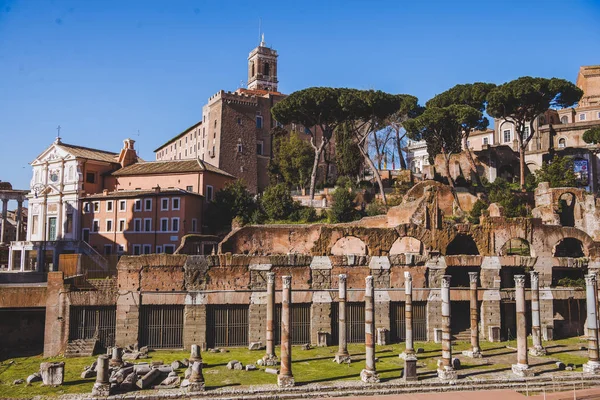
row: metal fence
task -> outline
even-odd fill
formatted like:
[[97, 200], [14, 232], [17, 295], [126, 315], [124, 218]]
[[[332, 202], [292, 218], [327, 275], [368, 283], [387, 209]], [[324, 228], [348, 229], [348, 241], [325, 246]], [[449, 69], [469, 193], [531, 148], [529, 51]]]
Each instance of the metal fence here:
[[[307, 303], [300, 303], [296, 304], [291, 304], [291, 343], [295, 345], [311, 343], [311, 321], [310, 317], [311, 313], [311, 305]], [[281, 344], [281, 304], [276, 304], [274, 325], [275, 333], [275, 344]]]
[[153, 305], [141, 306], [140, 335], [140, 345], [155, 349], [176, 349], [183, 348], [183, 324], [184, 306], [178, 305], [157, 306]]
[[[348, 343], [364, 343], [365, 337], [365, 307], [364, 303], [352, 302], [346, 302], [346, 338]], [[332, 331], [332, 340], [335, 344], [339, 343], [339, 303], [332, 303], [332, 323], [331, 327]]]
[[[391, 330], [390, 334], [392, 342], [400, 342], [406, 339], [405, 302], [392, 302], [390, 305], [390, 310]], [[427, 321], [426, 302], [413, 302], [412, 307], [413, 329], [413, 339], [416, 341], [427, 341]]]
[[209, 305], [207, 308], [207, 342], [209, 347], [227, 347], [248, 346], [248, 327], [249, 309], [248, 305]]
[[70, 313], [69, 340], [84, 339], [90, 339], [94, 338], [98, 339], [100, 345], [106, 348], [115, 345], [116, 310], [116, 306], [99, 306], [95, 307], [81, 306], [70, 306]]

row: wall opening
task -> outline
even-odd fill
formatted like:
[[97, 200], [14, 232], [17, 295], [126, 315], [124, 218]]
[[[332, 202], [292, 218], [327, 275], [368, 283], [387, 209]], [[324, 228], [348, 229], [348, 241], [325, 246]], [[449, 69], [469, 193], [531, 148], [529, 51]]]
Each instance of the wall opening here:
[[334, 245], [331, 250], [331, 255], [367, 255], [367, 251], [366, 244], [360, 239], [356, 237], [351, 236], [347, 236], [339, 239]]
[[575, 227], [575, 220], [574, 211], [576, 202], [576, 198], [574, 194], [570, 193], [563, 193], [558, 200], [558, 208], [557, 212], [559, 216], [561, 225], [564, 226]]
[[[515, 340], [517, 335], [516, 328], [516, 303], [513, 301], [504, 301], [501, 305], [501, 340], [505, 341], [508, 340]], [[526, 301], [526, 331], [528, 336], [531, 332], [531, 305], [530, 301]]]
[[[346, 335], [347, 343], [364, 343], [365, 335], [365, 304], [361, 302], [346, 302]], [[339, 323], [338, 319], [339, 313], [339, 303], [332, 303], [332, 321], [331, 328], [333, 344], [339, 344]]]
[[446, 249], [446, 255], [479, 255], [479, 251], [475, 242], [471, 236], [463, 234], [458, 234], [450, 243]]
[[69, 320], [69, 340], [86, 339], [98, 338], [99, 345], [105, 349], [115, 345], [116, 313], [116, 306], [99, 306], [95, 307], [83, 306], [71, 306]]
[[[311, 321], [310, 317], [311, 307], [311, 303], [291, 303], [291, 343], [294, 345], [299, 345], [309, 343], [311, 343]], [[276, 304], [274, 325], [275, 343], [280, 345], [281, 341], [281, 304]]]
[[502, 266], [500, 272], [500, 280], [501, 278], [500, 287], [503, 288], [515, 288], [515, 281], [514, 279], [515, 275], [525, 275], [525, 286], [526, 288], [530, 287], [530, 275], [529, 270], [523, 267], [511, 266]]
[[140, 346], [147, 346], [152, 349], [179, 349], [183, 348], [183, 325], [184, 305], [146, 305], [141, 307], [140, 330]]
[[530, 247], [529, 242], [523, 239], [519, 238], [511, 238], [503, 245], [500, 251], [500, 256], [531, 256], [531, 251]]
[[586, 309], [585, 299], [566, 299], [564, 300], [553, 300], [553, 306], [554, 314], [553, 318], [554, 322], [554, 330], [553, 334], [555, 339], [585, 335]]
[[397, 239], [392, 246], [389, 252], [390, 255], [409, 254], [418, 255], [423, 254], [423, 245], [421, 241], [417, 239], [412, 237], [406, 236]]
[[587, 273], [587, 268], [579, 268], [557, 267], [552, 267], [552, 286], [567, 287], [581, 288], [585, 288], [585, 276]]
[[584, 257], [585, 255], [582, 242], [577, 239], [573, 238], [564, 238], [555, 246], [553, 255], [556, 257], [566, 257], [577, 258]]
[[[470, 288], [470, 283], [469, 272], [476, 272], [480, 275], [481, 268], [472, 266], [452, 266], [446, 268], [446, 275], [451, 275], [451, 281], [450, 283], [451, 287], [464, 288]], [[480, 286], [479, 275], [478, 277], [478, 286]]]
[[45, 319], [46, 312], [45, 308], [20, 308], [16, 309], [4, 309], [0, 310], [0, 336], [2, 339], [0, 342], [0, 361], [13, 357], [35, 356], [43, 353], [44, 343]]

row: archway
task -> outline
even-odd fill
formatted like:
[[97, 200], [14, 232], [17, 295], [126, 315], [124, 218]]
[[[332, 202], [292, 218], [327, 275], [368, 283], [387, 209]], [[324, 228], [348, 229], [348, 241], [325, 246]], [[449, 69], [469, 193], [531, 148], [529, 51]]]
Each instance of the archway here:
[[521, 238], [511, 238], [503, 245], [500, 251], [500, 256], [532, 256], [529, 242]]
[[575, 226], [575, 222], [574, 211], [576, 202], [576, 198], [574, 194], [570, 193], [563, 193], [558, 200], [558, 208], [557, 213], [559, 214], [560, 222], [562, 226], [567, 226], [571, 227]]
[[351, 236], [347, 236], [339, 239], [334, 245], [331, 250], [331, 255], [367, 255], [367, 248], [365, 243], [360, 239], [356, 237]]
[[390, 255], [407, 254], [423, 254], [423, 245], [421, 241], [415, 238], [409, 236], [405, 236], [397, 239], [392, 246], [389, 252]]
[[479, 251], [475, 242], [471, 236], [464, 234], [458, 234], [449, 244], [446, 249], [446, 255], [480, 255]]
[[553, 257], [568, 257], [577, 258], [584, 257], [585, 255], [583, 243], [579, 240], [574, 238], [564, 238], [556, 244], [553, 250]]

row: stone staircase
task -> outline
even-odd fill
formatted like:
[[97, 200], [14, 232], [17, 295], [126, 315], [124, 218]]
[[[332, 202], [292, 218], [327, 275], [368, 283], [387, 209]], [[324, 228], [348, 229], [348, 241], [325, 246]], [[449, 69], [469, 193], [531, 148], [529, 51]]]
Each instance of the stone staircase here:
[[458, 341], [469, 342], [470, 340], [470, 329], [466, 329], [466, 330], [461, 331], [452, 335], [452, 341]]
[[92, 356], [96, 348], [97, 343], [97, 339], [77, 339], [68, 342], [66, 350], [64, 356], [67, 358], [77, 357]]

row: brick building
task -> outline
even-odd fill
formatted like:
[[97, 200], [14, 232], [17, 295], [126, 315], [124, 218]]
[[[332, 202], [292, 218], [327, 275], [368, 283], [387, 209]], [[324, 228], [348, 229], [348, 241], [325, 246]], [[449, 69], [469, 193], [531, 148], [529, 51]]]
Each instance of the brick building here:
[[[234, 93], [222, 90], [210, 97], [202, 109], [202, 117], [200, 121], [175, 136], [154, 150], [157, 161], [170, 160], [202, 159], [244, 181], [249, 190], [254, 193], [262, 191], [269, 183], [268, 164], [272, 155], [272, 146], [271, 129], [281, 125], [271, 117], [271, 108], [286, 96], [278, 91], [278, 82], [277, 51], [267, 46], [263, 38], [260, 45], [251, 51], [248, 58], [248, 77], [247, 88], [239, 88]], [[301, 134], [306, 140], [311, 139], [302, 126], [290, 125], [287, 129]], [[331, 149], [335, 148], [331, 142]]]

